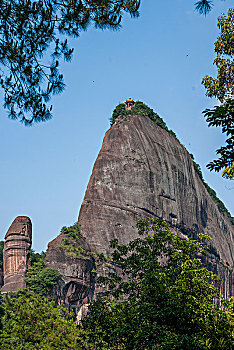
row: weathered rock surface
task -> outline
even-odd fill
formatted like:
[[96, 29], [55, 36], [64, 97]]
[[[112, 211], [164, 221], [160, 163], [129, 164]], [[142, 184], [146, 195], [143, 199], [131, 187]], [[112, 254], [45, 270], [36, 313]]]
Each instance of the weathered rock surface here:
[[[223, 215], [209, 195], [201, 180], [195, 171], [191, 157], [185, 148], [170, 134], [165, 130], [154, 124], [148, 117], [140, 116], [132, 116], [124, 120], [118, 120], [106, 133], [101, 150], [95, 163], [81, 208], [78, 221], [81, 225], [81, 230], [86, 241], [85, 245], [94, 252], [110, 253], [109, 241], [117, 237], [119, 242], [125, 244], [137, 237], [136, 221], [141, 218], [155, 216], [162, 217], [171, 222], [175, 230], [180, 234], [196, 237], [199, 232], [207, 232], [211, 237], [212, 253], [205, 264], [223, 279], [221, 290], [225, 297], [229, 297], [234, 292], [233, 288], [234, 236], [234, 228], [229, 219]], [[57, 241], [55, 240], [50, 243], [47, 255], [49, 265], [53, 264], [61, 272], [67, 260], [59, 254], [51, 260], [50, 249], [56, 249]], [[77, 261], [76, 270], [84, 269]], [[69, 276], [64, 267], [64, 277]]]
[[59, 303], [63, 303], [71, 309], [76, 315], [78, 306], [82, 305], [85, 298], [92, 299], [94, 292], [94, 277], [91, 272], [94, 267], [94, 260], [87, 252], [87, 255], [80, 256], [76, 253], [67, 251], [64, 246], [64, 238], [75, 247], [79, 247], [81, 246], [88, 251], [89, 247], [86, 242], [86, 240], [82, 238], [77, 241], [69, 240], [66, 235], [62, 234], [48, 244], [48, 248], [46, 254], [47, 268], [55, 269], [59, 271], [62, 276], [57, 287], [51, 292], [53, 293], [52, 298]]
[[25, 278], [26, 271], [30, 264], [29, 257], [32, 240], [32, 226], [30, 218], [23, 216], [18, 216], [13, 222], [10, 227], [6, 234], [3, 252], [3, 262], [4, 284], [1, 291], [3, 292], [14, 292], [18, 290], [26, 287]]

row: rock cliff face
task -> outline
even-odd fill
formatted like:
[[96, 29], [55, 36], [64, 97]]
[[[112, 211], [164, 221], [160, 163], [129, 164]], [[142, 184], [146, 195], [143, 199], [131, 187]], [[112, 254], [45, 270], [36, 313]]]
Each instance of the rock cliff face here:
[[94, 276], [92, 276], [92, 271], [94, 267], [94, 260], [90, 254], [81, 257], [79, 254], [69, 253], [64, 247], [64, 239], [68, 240], [71, 245], [76, 248], [81, 246], [88, 251], [89, 247], [86, 242], [86, 240], [82, 238], [77, 241], [69, 240], [66, 235], [62, 234], [48, 244], [48, 248], [46, 254], [47, 268], [55, 269], [59, 271], [62, 276], [57, 287], [52, 292], [52, 298], [59, 303], [64, 303], [72, 311], [76, 314], [77, 312], [77, 308], [82, 305], [84, 299], [92, 299], [94, 294]]
[[6, 234], [3, 252], [3, 262], [4, 284], [1, 291], [4, 293], [7, 292], [15, 292], [18, 288], [22, 289], [26, 287], [26, 284], [24, 279], [28, 267], [30, 263], [29, 258], [30, 251], [32, 240], [32, 226], [31, 221], [28, 217], [24, 216], [18, 216], [13, 222], [10, 227]]
[[[124, 244], [137, 237], [136, 221], [141, 218], [155, 216], [162, 217], [171, 222], [175, 231], [179, 234], [196, 237], [199, 232], [207, 232], [211, 237], [212, 253], [205, 263], [209, 268], [223, 279], [221, 290], [224, 296], [228, 297], [233, 294], [233, 280], [234, 244], [234, 228], [229, 219], [223, 215], [209, 195], [201, 180], [195, 171], [191, 157], [185, 148], [169, 133], [152, 122], [147, 116], [130, 116], [126, 118], [118, 118], [115, 123], [106, 133], [101, 150], [95, 163], [93, 170], [80, 211], [78, 221], [81, 225], [82, 234], [86, 241], [85, 245], [93, 252], [102, 252], [108, 255], [110, 252], [109, 243], [111, 239], [118, 238], [119, 242]], [[52, 264], [51, 251], [57, 249], [56, 239], [50, 243], [47, 255], [48, 266]], [[53, 262], [53, 266], [61, 271], [66, 260], [59, 255]], [[77, 262], [76, 268], [79, 272], [83, 267]], [[64, 275], [67, 279], [68, 274], [63, 267]]]

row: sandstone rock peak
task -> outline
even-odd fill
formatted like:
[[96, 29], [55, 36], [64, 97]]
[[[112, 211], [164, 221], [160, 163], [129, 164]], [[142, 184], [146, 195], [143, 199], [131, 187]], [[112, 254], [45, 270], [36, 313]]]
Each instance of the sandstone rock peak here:
[[29, 258], [30, 250], [32, 242], [32, 224], [30, 218], [26, 216], [17, 216], [6, 233], [3, 252], [3, 262], [4, 284], [2, 288], [2, 292], [14, 292], [18, 289], [22, 289], [26, 287], [25, 276], [27, 269], [30, 264]]
[[[95, 253], [103, 253], [107, 258], [110, 252], [109, 244], [110, 240], [117, 238], [120, 244], [125, 244], [138, 236], [136, 226], [137, 220], [144, 217], [148, 218], [153, 216], [162, 217], [171, 223], [174, 231], [183, 237], [190, 236], [196, 238], [199, 232], [207, 232], [211, 237], [211, 252], [205, 263], [207, 267], [223, 279], [221, 290], [224, 297], [228, 298], [233, 295], [234, 227], [226, 216], [219, 209], [208, 193], [199, 176], [195, 171], [192, 159], [188, 152], [173, 135], [152, 121], [149, 117], [141, 115], [124, 115], [123, 117], [115, 118], [112, 126], [105, 135], [101, 149], [94, 166], [80, 211], [78, 221], [81, 226], [81, 232], [90, 250]], [[51, 260], [51, 252], [56, 250], [56, 240], [50, 243], [47, 255], [48, 259], [48, 265], [62, 270], [65, 259]], [[98, 264], [94, 260], [94, 268], [99, 272]], [[77, 265], [77, 270], [81, 274], [82, 266]], [[68, 275], [64, 276], [68, 281]]]

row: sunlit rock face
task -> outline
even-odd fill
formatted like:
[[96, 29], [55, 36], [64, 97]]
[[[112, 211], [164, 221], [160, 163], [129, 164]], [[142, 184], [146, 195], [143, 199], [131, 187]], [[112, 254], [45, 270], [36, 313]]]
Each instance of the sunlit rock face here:
[[[109, 242], [116, 237], [122, 245], [137, 237], [136, 223], [139, 219], [144, 217], [148, 218], [153, 216], [162, 217], [171, 222], [174, 231], [183, 236], [192, 236], [196, 238], [199, 232], [207, 232], [211, 237], [212, 254], [206, 259], [205, 263], [211, 270], [219, 275], [223, 280], [221, 287], [222, 294], [227, 298], [233, 293], [233, 273], [234, 247], [233, 243], [234, 235], [233, 226], [228, 218], [223, 215], [209, 195], [201, 180], [195, 171], [191, 157], [185, 148], [169, 133], [152, 122], [147, 116], [131, 116], [126, 119], [117, 119], [114, 125], [106, 133], [101, 150], [95, 163], [93, 170], [79, 214], [79, 221], [86, 244], [92, 252], [102, 252], [107, 255], [110, 253]], [[54, 264], [60, 266], [59, 258]]]
[[26, 271], [30, 264], [29, 257], [32, 240], [32, 226], [30, 218], [23, 216], [18, 216], [13, 222], [10, 227], [6, 234], [3, 252], [3, 262], [4, 284], [1, 291], [3, 292], [14, 292], [18, 290], [26, 287], [25, 279]]

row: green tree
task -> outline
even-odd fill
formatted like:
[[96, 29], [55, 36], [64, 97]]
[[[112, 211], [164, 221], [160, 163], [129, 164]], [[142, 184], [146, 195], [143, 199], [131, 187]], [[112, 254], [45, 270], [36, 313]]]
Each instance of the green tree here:
[[5, 313], [3, 317], [3, 327], [1, 332], [0, 330], [0, 346], [1, 350], [45, 350], [59, 350], [63, 349], [70, 350], [78, 349], [82, 350], [89, 349], [85, 343], [85, 332], [79, 329], [77, 325], [73, 321], [71, 315], [63, 306], [57, 306], [53, 303], [42, 297], [33, 298], [29, 298], [25, 296], [21, 296], [17, 298], [9, 298], [7, 295], [3, 303]]
[[217, 106], [212, 109], [208, 109], [204, 111], [205, 116], [209, 126], [221, 127], [223, 132], [228, 136], [226, 140], [226, 145], [216, 151], [219, 156], [217, 160], [211, 162], [206, 166], [211, 170], [219, 171], [224, 168], [228, 168], [234, 163], [234, 84], [234, 7], [228, 10], [227, 15], [223, 14], [218, 18], [218, 28], [220, 29], [220, 33], [215, 44], [215, 50], [216, 56], [214, 63], [217, 68], [217, 77], [205, 76], [202, 82], [207, 91], [206, 94], [210, 97], [216, 97], [222, 104], [221, 106]]
[[230, 303], [224, 301], [217, 289], [218, 278], [202, 266], [199, 256], [206, 253], [207, 249], [202, 240], [209, 238], [204, 234], [199, 236], [201, 241], [196, 241], [191, 238], [182, 239], [169, 230], [169, 224], [163, 219], [154, 218], [149, 221], [141, 220], [137, 223], [140, 237], [126, 245], [118, 245], [117, 239], [111, 243], [115, 250], [112, 256], [113, 260], [123, 270], [123, 279], [112, 272], [110, 278], [101, 278], [100, 282], [108, 287], [109, 295], [98, 299], [90, 308], [90, 315], [84, 320], [83, 325], [90, 335], [90, 341], [95, 345], [95, 349], [138, 349], [147, 350], [151, 349], [166, 350], [170, 349], [181, 350], [205, 350], [232, 349], [234, 344], [232, 334], [233, 324], [231, 315], [224, 311], [230, 307]]
[[25, 279], [26, 284], [29, 291], [38, 296], [47, 296], [53, 287], [57, 285], [59, 278], [60, 280], [61, 274], [57, 270], [53, 269], [45, 268], [45, 263], [44, 259], [46, 254], [43, 252], [40, 254], [35, 252], [31, 249], [30, 256], [31, 266], [28, 270]]

